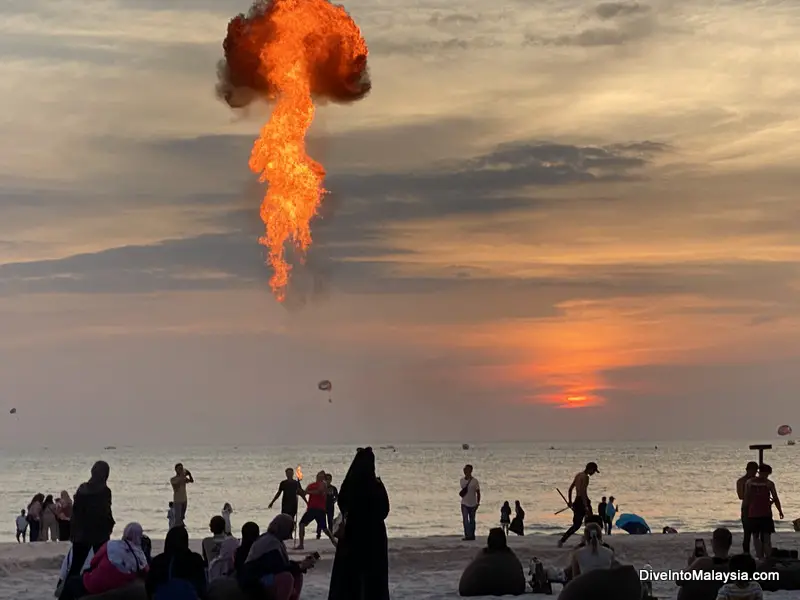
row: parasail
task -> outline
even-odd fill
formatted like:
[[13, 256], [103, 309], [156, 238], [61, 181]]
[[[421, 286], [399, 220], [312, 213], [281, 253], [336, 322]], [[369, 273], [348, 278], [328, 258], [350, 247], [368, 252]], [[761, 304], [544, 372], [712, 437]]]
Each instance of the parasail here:
[[318, 387], [319, 390], [329, 392], [329, 397], [328, 399], [329, 403], [332, 403], [331, 390], [332, 392], [332, 383], [328, 380], [323, 380], [319, 382]]
[[777, 430], [777, 434], [781, 436], [784, 436], [792, 434], [792, 428], [788, 425], [784, 424], [784, 425], [779, 426]]
[[17, 413], [17, 409], [15, 408], [11, 408], [9, 412], [9, 414], [13, 414], [12, 415]]

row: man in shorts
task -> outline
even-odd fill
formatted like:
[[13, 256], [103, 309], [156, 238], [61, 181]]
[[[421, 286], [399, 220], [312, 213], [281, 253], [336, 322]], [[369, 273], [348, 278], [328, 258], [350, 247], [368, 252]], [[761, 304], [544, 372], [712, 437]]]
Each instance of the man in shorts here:
[[278, 490], [269, 505], [271, 509], [279, 497], [281, 497], [281, 513], [290, 515], [296, 521], [298, 509], [298, 497], [304, 499], [304, 491], [302, 487], [301, 482], [295, 479], [295, 470], [288, 467], [285, 471], [286, 478], [279, 484]]
[[[593, 475], [599, 473], [598, 465], [594, 462], [589, 462], [586, 466], [584, 470], [575, 475], [574, 479], [568, 490], [568, 506], [573, 510], [573, 522], [571, 527], [567, 530], [558, 543], [559, 548], [563, 546], [567, 539], [582, 527], [587, 516], [592, 516], [592, 511], [591, 502], [588, 496], [588, 492], [589, 478]], [[572, 499], [573, 491], [575, 492], [575, 500]]]
[[755, 477], [758, 471], [758, 463], [754, 461], [747, 462], [745, 475], [739, 478], [736, 483], [737, 496], [741, 501], [741, 521], [743, 528], [743, 550], [745, 554], [750, 554], [751, 538], [751, 533], [748, 515], [748, 508], [745, 501], [745, 491], [747, 482]]
[[770, 558], [772, 552], [771, 541], [771, 536], [775, 531], [772, 509], [773, 503], [778, 511], [780, 519], [784, 518], [781, 503], [774, 482], [768, 479], [772, 472], [771, 466], [767, 464], [760, 464], [757, 476], [749, 480], [745, 486], [745, 502], [748, 507], [748, 520], [753, 538], [757, 559]]
[[327, 526], [327, 492], [326, 475], [324, 471], [320, 471], [316, 476], [316, 481], [310, 484], [306, 487], [307, 503], [307, 510], [301, 518], [299, 524], [298, 549], [303, 549], [304, 536], [306, 527], [312, 522], [316, 522], [318, 527], [331, 541], [335, 546], [336, 542]]

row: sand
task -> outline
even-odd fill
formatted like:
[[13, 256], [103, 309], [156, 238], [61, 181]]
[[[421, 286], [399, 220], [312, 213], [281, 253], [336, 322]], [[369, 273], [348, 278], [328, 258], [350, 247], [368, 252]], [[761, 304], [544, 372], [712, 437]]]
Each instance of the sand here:
[[[391, 595], [394, 600], [436, 600], [458, 598], [457, 587], [461, 571], [482, 545], [483, 541], [465, 542], [453, 537], [390, 539], [390, 577]], [[0, 598], [19, 600], [51, 600], [58, 576], [58, 569], [69, 545], [63, 543], [13, 544], [0, 544]], [[631, 536], [611, 535], [608, 540], [614, 547], [621, 561], [640, 567], [647, 563], [658, 569], [683, 569], [696, 537], [704, 537], [710, 544], [710, 534], [696, 534]], [[508, 540], [526, 567], [530, 558], [536, 556], [546, 564], [566, 565], [567, 551], [556, 548], [557, 536], [533, 535]], [[316, 550], [322, 554], [322, 560], [316, 569], [307, 575], [302, 598], [309, 600], [326, 600], [333, 549], [328, 541], [307, 540], [305, 553]], [[775, 545], [782, 548], [796, 548], [799, 534], [783, 533], [776, 536]], [[663, 583], [654, 587], [658, 598], [675, 598], [677, 591], [673, 583]], [[770, 600], [787, 600], [798, 597], [798, 592], [765, 593]], [[740, 534], [734, 535], [734, 550], [741, 542]], [[160, 552], [162, 544], [154, 540], [154, 553]], [[192, 541], [196, 550], [199, 545], [199, 541]]]

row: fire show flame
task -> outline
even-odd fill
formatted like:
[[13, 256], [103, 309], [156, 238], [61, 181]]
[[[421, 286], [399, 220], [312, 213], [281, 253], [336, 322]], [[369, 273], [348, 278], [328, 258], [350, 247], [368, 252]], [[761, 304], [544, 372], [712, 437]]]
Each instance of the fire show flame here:
[[230, 21], [223, 45], [225, 59], [219, 65], [217, 93], [231, 108], [243, 108], [259, 98], [273, 104], [273, 112], [253, 146], [249, 166], [268, 187], [259, 212], [267, 231], [258, 241], [268, 249], [268, 263], [274, 271], [269, 284], [279, 301], [284, 301], [291, 267], [286, 261], [285, 251], [287, 242], [291, 241], [303, 257], [311, 243], [310, 221], [317, 214], [323, 194], [324, 167], [306, 154], [305, 137], [315, 115], [315, 101], [354, 102], [366, 96], [371, 87], [367, 67], [368, 48], [359, 28], [342, 6], [332, 4], [326, 0], [262, 0], [255, 3], [247, 14], [241, 14]]
[[298, 465], [295, 470], [295, 474], [298, 481], [302, 481], [303, 477], [302, 466]]

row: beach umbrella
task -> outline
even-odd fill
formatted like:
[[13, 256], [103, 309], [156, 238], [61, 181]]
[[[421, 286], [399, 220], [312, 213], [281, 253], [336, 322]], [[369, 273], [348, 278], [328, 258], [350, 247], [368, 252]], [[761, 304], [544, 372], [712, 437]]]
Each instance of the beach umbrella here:
[[637, 535], [650, 533], [650, 529], [645, 520], [639, 515], [625, 513], [625, 514], [620, 515], [616, 522], [616, 527], [625, 531], [633, 535]]
[[777, 430], [777, 434], [781, 436], [786, 436], [792, 434], [792, 430], [791, 426], [785, 424], [780, 426], [779, 426]]

